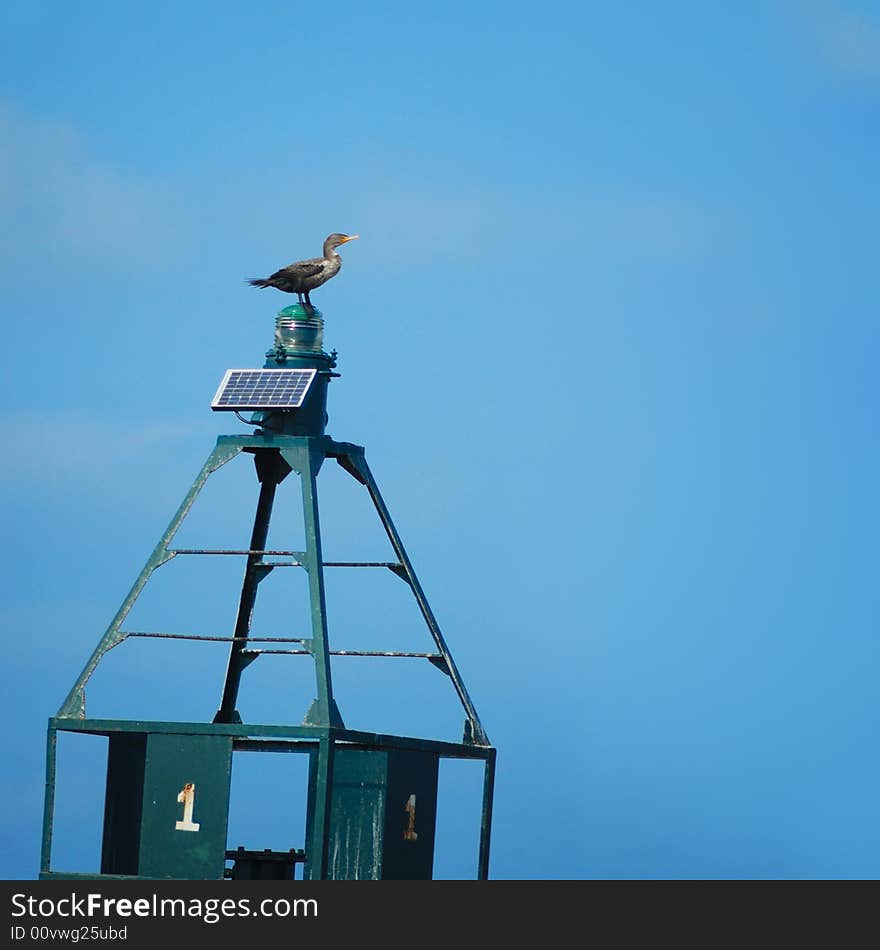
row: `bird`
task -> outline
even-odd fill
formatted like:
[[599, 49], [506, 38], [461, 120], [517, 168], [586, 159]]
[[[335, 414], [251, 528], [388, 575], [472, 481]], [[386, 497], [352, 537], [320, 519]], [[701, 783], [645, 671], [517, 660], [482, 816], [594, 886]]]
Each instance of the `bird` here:
[[342, 260], [335, 248], [350, 241], [358, 239], [360, 235], [348, 235], [334, 232], [328, 236], [324, 242], [321, 257], [295, 262], [278, 270], [267, 278], [253, 278], [246, 280], [249, 285], [263, 289], [270, 286], [287, 293], [296, 293], [300, 304], [305, 303], [309, 310], [314, 310], [309, 295], [310, 291], [320, 286], [337, 274], [341, 268]]

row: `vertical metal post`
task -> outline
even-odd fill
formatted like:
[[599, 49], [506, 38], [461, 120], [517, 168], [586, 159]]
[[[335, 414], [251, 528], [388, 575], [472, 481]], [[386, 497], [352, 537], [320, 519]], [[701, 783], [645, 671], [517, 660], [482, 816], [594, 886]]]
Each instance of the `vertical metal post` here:
[[309, 824], [307, 831], [306, 863], [304, 867], [303, 878], [309, 880], [326, 880], [329, 857], [329, 840], [333, 778], [334, 742], [332, 738], [322, 738], [319, 742], [317, 751], [310, 754]]
[[477, 876], [479, 880], [488, 880], [494, 788], [496, 753], [492, 748], [487, 755], [485, 762], [481, 819], [481, 828]]
[[[244, 654], [259, 582], [264, 575], [260, 568], [263, 554], [248, 554], [240, 598], [227, 670], [220, 707], [214, 718], [215, 723], [241, 722], [236, 706], [242, 672], [247, 664]], [[261, 465], [258, 457], [257, 468], [261, 481], [260, 491], [251, 538], [249, 551], [263, 551], [265, 547], [277, 485], [289, 469], [281, 473], [277, 465], [271, 468], [265, 462]]]
[[333, 698], [323, 568], [323, 558], [321, 542], [316, 479], [324, 456], [306, 447], [299, 450], [283, 450], [282, 455], [292, 468], [299, 472], [301, 477], [306, 547], [304, 566], [308, 572], [312, 628], [311, 652], [315, 661], [317, 697], [306, 717], [306, 722], [313, 725], [332, 726], [344, 726]]
[[51, 854], [54, 818], [57, 730], [50, 724], [47, 735], [46, 766], [43, 830], [40, 870], [42, 872], [49, 872], [51, 865]]

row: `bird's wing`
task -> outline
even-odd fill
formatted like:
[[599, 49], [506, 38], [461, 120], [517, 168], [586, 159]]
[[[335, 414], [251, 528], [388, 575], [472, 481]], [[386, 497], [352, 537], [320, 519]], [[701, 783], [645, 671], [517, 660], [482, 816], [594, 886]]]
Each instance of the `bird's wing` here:
[[278, 277], [291, 279], [292, 278], [301, 280], [309, 277], [316, 276], [324, 270], [326, 263], [323, 259], [314, 259], [293, 263], [275, 272], [270, 279]]

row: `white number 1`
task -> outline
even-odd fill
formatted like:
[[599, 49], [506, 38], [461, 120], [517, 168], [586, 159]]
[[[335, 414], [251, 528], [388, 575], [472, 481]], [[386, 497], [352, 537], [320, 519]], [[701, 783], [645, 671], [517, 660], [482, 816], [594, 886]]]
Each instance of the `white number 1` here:
[[183, 831], [198, 832], [201, 824], [193, 822], [195, 787], [195, 783], [186, 783], [177, 796], [177, 802], [184, 804], [183, 815], [183, 819], [175, 822], [175, 830]]

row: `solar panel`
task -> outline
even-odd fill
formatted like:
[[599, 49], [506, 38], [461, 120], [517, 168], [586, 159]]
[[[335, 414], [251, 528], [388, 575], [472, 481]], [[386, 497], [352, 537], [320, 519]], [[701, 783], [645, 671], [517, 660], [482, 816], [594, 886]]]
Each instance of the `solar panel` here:
[[225, 374], [211, 404], [212, 410], [232, 410], [293, 409], [301, 406], [317, 371], [313, 369], [229, 369]]

